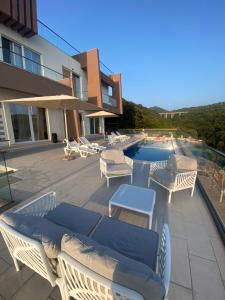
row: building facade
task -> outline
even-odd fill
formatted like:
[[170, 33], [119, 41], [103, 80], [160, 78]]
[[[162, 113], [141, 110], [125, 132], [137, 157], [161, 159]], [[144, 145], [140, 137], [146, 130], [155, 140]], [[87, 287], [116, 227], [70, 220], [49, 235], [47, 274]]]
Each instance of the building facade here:
[[[82, 100], [95, 104], [98, 108], [119, 114], [122, 114], [122, 101], [121, 74], [115, 74], [107, 75], [101, 71], [101, 66], [98, 49], [93, 49], [73, 56], [66, 53], [65, 49], [60, 48], [49, 40], [38, 34], [38, 25], [35, 0], [19, 0], [15, 1], [1, 0], [0, 3], [0, 141], [4, 139], [10, 140], [11, 144], [25, 142], [33, 142], [43, 140], [50, 140], [52, 133], [56, 133], [59, 140], [63, 140], [65, 136], [64, 119], [63, 112], [59, 110], [44, 109], [33, 107], [27, 107], [20, 105], [1, 103], [1, 101], [6, 100], [26, 97], [55, 95], [66, 94], [76, 96]], [[68, 127], [68, 133], [71, 138], [77, 138], [81, 135], [100, 134], [104, 133], [104, 118], [94, 119], [85, 116], [90, 113], [86, 111], [67, 111]]]

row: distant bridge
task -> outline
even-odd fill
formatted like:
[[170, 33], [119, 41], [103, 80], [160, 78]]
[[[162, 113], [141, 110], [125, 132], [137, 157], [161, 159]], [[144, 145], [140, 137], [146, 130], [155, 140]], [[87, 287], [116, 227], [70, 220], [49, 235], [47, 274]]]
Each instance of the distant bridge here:
[[168, 119], [166, 118], [170, 117], [172, 119], [175, 115], [179, 115], [180, 116], [184, 114], [188, 113], [188, 111], [172, 111], [168, 112], [165, 112], [159, 113], [161, 117]]

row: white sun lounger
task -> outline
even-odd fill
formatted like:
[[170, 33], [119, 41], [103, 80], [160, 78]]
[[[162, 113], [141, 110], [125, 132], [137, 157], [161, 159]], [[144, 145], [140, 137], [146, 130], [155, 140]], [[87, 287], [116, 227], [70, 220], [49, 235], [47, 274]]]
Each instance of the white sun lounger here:
[[80, 137], [79, 139], [82, 144], [89, 147], [91, 149], [97, 150], [98, 152], [101, 151], [105, 150], [107, 148], [103, 146], [101, 146], [97, 143], [93, 143], [89, 142], [87, 138], [83, 136], [84, 137]]
[[71, 154], [75, 152], [75, 153], [79, 153], [81, 157], [85, 158], [89, 155], [93, 155], [97, 153], [97, 150], [89, 148], [89, 147], [85, 145], [81, 145], [74, 140], [75, 141], [69, 141], [65, 139], [64, 142], [66, 143], [66, 147], [64, 147], [64, 152], [66, 156], [71, 156]]

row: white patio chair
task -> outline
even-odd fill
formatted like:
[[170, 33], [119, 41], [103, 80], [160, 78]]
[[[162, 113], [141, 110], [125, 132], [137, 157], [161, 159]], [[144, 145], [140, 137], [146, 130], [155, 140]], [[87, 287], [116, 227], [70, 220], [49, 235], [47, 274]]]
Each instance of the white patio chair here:
[[[20, 269], [18, 262], [19, 260], [21, 262], [50, 282], [51, 286], [59, 286], [61, 294], [63, 300], [66, 299], [64, 295], [64, 290], [62, 287], [62, 279], [57, 278], [57, 276], [53, 272], [48, 259], [44, 250], [43, 245], [39, 242], [20, 233], [0, 219], [0, 230], [14, 263], [17, 273]], [[46, 194], [21, 207], [14, 211], [14, 213], [25, 214], [30, 216], [34, 216], [43, 217], [50, 211], [57, 207], [60, 203], [56, 198], [55, 192], [50, 192]]]
[[87, 138], [83, 136], [84, 137], [80, 137], [79, 139], [82, 144], [89, 147], [91, 149], [93, 149], [99, 152], [105, 150], [106, 148], [107, 147], [101, 146], [97, 143], [93, 143], [89, 142]]
[[[71, 298], [78, 300], [94, 300], [92, 299], [101, 300], [144, 300], [144, 297], [133, 289], [130, 289], [100, 275], [98, 270], [92, 270], [79, 262], [66, 253], [65, 252], [61, 252], [58, 257], [63, 283], [66, 300], [70, 300]], [[170, 281], [171, 267], [171, 250], [169, 229], [168, 224], [164, 224], [159, 250], [157, 265], [157, 273], [161, 278], [166, 292], [164, 298], [167, 299]]]
[[79, 153], [81, 157], [85, 158], [89, 155], [93, 155], [97, 153], [97, 150], [89, 148], [89, 147], [85, 145], [81, 145], [74, 140], [75, 141], [69, 141], [65, 139], [63, 142], [66, 143], [66, 147], [64, 147], [64, 152], [66, 156], [70, 157], [72, 153]]
[[100, 161], [100, 165], [101, 177], [101, 179], [103, 175], [106, 177], [107, 181], [107, 189], [109, 186], [109, 179], [112, 178], [128, 176], [132, 177], [131, 178], [131, 183], [132, 185], [133, 169], [133, 161], [130, 157], [125, 156], [122, 150], [113, 149], [111, 150], [106, 150], [101, 153]]
[[148, 180], [148, 187], [150, 187], [150, 182], [153, 181], [160, 185], [166, 189], [167, 189], [169, 193], [168, 198], [168, 203], [171, 203], [171, 197], [172, 193], [178, 191], [191, 188], [191, 197], [193, 196], [197, 174], [197, 162], [195, 159], [191, 158], [181, 155], [172, 155], [168, 161], [163, 161], [151, 162], [150, 167], [150, 172]]

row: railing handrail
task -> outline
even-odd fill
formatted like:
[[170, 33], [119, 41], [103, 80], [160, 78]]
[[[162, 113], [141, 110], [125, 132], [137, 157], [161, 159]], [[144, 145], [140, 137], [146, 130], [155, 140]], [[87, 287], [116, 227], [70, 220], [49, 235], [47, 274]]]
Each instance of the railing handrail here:
[[[60, 35], [48, 26], [42, 22], [42, 21], [38, 19], [38, 23], [42, 26], [49, 31], [59, 39], [61, 40], [70, 47], [71, 47], [71, 49], [75, 50], [78, 54], [82, 52], [80, 51], [69, 42], [66, 40]], [[99, 61], [100, 65], [101, 65], [111, 74], [115, 73], [100, 60]], [[68, 54], [65, 49], [62, 49], [64, 52]], [[42, 36], [43, 38], [45, 37], [40, 34], [38, 35]], [[50, 40], [48, 39], [47, 39], [48, 41]]]
[[[12, 53], [20, 57], [30, 61], [42, 67], [54, 72], [59, 75], [63, 77], [61, 78], [71, 78], [69, 77], [64, 76], [64, 74], [57, 71], [43, 64], [37, 62], [21, 54], [16, 53], [16, 52], [4, 47], [0, 46], [0, 49], [5, 49], [11, 53]], [[15, 66], [19, 68], [20, 68], [20, 67], [14, 64], [13, 65]], [[4, 61], [4, 59], [1, 60], [5, 63], [8, 63]], [[42, 75], [41, 73], [40, 75]]]

